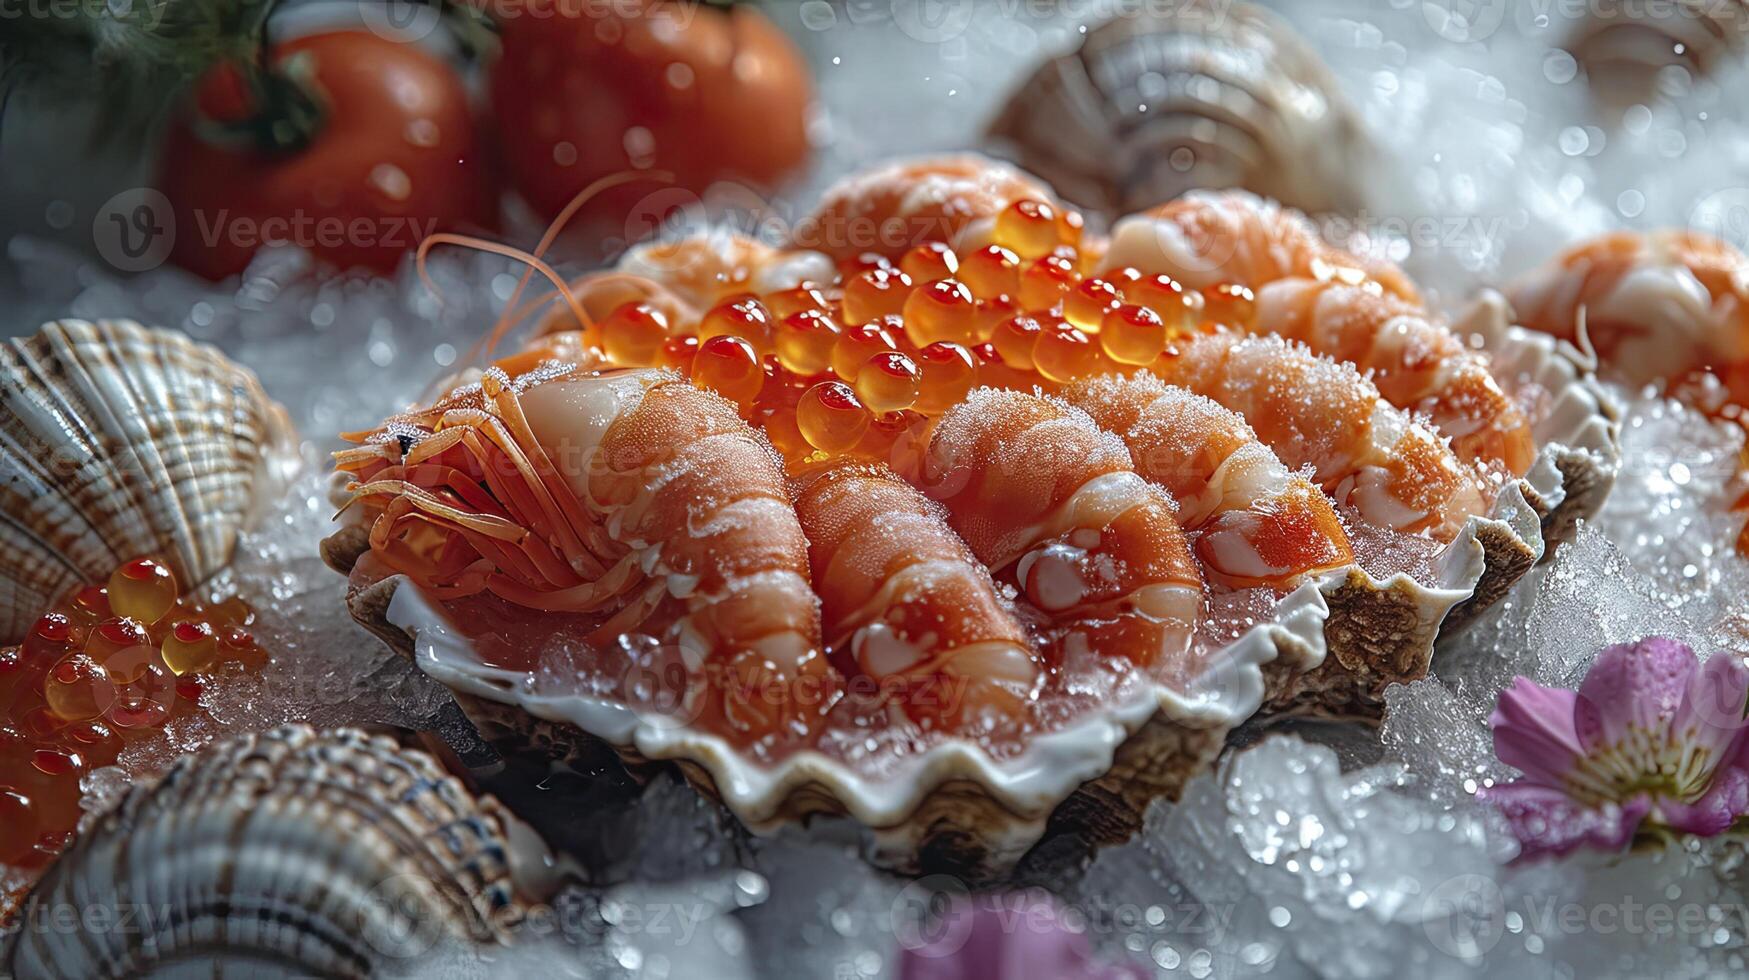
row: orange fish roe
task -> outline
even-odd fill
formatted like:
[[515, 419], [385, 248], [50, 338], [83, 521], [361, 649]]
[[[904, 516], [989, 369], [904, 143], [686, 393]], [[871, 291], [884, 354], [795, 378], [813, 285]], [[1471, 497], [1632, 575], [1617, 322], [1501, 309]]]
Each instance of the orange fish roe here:
[[[619, 307], [591, 332], [609, 364], [669, 366], [735, 402], [792, 463], [845, 454], [873, 458], [905, 450], [933, 417], [946, 413], [979, 385], [1047, 391], [1092, 374], [1138, 370], [1157, 362], [1177, 338], [1222, 326], [1247, 327], [1255, 315], [1255, 296], [1241, 285], [1220, 284], [1199, 292], [1171, 278], [1121, 267], [1094, 273], [1077, 250], [1082, 237], [1078, 215], [1037, 201], [1020, 201], [1001, 214], [988, 243], [961, 255], [939, 241], [916, 245], [895, 261], [872, 255], [841, 261], [834, 282], [808, 282], [767, 293], [732, 295], [685, 323], [639, 300]], [[191, 635], [185, 645], [173, 639], [165, 655], [176, 663], [201, 661], [205, 640]]]
[[869, 410], [881, 414], [904, 411], [912, 407], [918, 397], [922, 374], [910, 357], [898, 351], [886, 351], [870, 357], [858, 371], [855, 382], [855, 392]]
[[0, 650], [0, 827], [0, 863], [30, 869], [41, 868], [69, 842], [80, 818], [81, 780], [94, 769], [115, 764], [127, 743], [158, 737], [166, 722], [197, 715], [207, 677], [223, 669], [259, 670], [267, 660], [249, 632], [254, 616], [246, 604], [234, 599], [205, 606], [183, 594], [168, 568], [156, 560], [141, 557], [116, 568], [105, 586], [86, 587], [40, 618], [20, 646]]
[[1124, 294], [1111, 282], [1102, 278], [1086, 278], [1079, 283], [1063, 298], [1064, 316], [1070, 323], [1086, 332], [1097, 332], [1101, 327], [1105, 315], [1121, 306], [1124, 301]]
[[885, 316], [900, 314], [913, 287], [912, 280], [902, 272], [881, 268], [862, 271], [845, 282], [843, 293], [842, 319], [845, 324], [858, 326]]
[[609, 358], [618, 363], [643, 367], [655, 364], [670, 330], [666, 315], [650, 304], [639, 302], [629, 302], [618, 307], [598, 324], [603, 347]]
[[1047, 254], [1064, 242], [1062, 232], [1064, 226], [1059, 224], [1057, 210], [1047, 203], [1034, 200], [1021, 200], [1013, 203], [997, 216], [994, 237], [998, 243], [1024, 258], [1036, 258]]
[[959, 258], [946, 244], [938, 242], [930, 242], [915, 246], [900, 259], [900, 270], [913, 282], [927, 282], [953, 278], [959, 270]]
[[768, 309], [754, 296], [742, 296], [729, 299], [708, 311], [699, 323], [697, 338], [699, 344], [718, 336], [736, 336], [746, 341], [760, 354], [770, 353], [774, 350], [775, 336], [774, 318]]
[[989, 245], [965, 257], [959, 268], [958, 278], [981, 298], [986, 298], [1017, 294], [1020, 282], [1021, 260], [1015, 252], [998, 245]]
[[1130, 304], [1121, 305], [1105, 314], [1098, 337], [1103, 350], [1113, 361], [1128, 365], [1148, 365], [1163, 353], [1166, 340], [1166, 328], [1159, 315], [1148, 307]]
[[858, 444], [869, 428], [872, 417], [850, 387], [841, 381], [828, 381], [814, 385], [805, 392], [796, 410], [796, 421], [801, 432], [811, 446], [823, 452], [834, 454], [845, 452]]
[[701, 343], [693, 362], [692, 378], [699, 387], [714, 390], [725, 397], [742, 405], [750, 405], [765, 383], [765, 375], [755, 348], [742, 338], [731, 336], [717, 336]]
[[1203, 291], [1204, 302], [1204, 315], [1206, 320], [1222, 326], [1249, 329], [1255, 322], [1255, 295], [1249, 287], [1236, 283], [1219, 283]]

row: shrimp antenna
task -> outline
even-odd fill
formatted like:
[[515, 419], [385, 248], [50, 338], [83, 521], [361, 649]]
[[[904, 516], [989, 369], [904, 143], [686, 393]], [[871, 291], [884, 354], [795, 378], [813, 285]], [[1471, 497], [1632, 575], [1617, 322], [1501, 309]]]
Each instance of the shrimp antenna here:
[[[560, 211], [549, 225], [532, 253], [534, 257], [541, 258], [557, 239], [559, 235], [585, 203], [606, 190], [644, 178], [671, 184], [675, 178], [671, 171], [645, 171], [623, 170], [597, 179], [578, 192]], [[492, 351], [520, 319], [516, 312], [517, 303], [530, 281], [535, 270], [531, 265], [523, 274], [507, 301], [503, 313], [486, 336], [471, 349], [468, 356], [469, 362], [483, 351]], [[573, 304], [573, 313], [578, 319], [579, 329], [585, 329], [591, 325], [591, 320]]]
[[427, 257], [431, 247], [438, 244], [454, 244], [507, 256], [527, 266], [506, 304], [503, 312], [485, 337], [475, 343], [463, 360], [470, 364], [481, 352], [493, 350], [507, 332], [537, 304], [519, 310], [517, 304], [536, 270], [552, 282], [568, 305], [580, 328], [587, 328], [592, 322], [584, 308], [565, 282], [542, 259], [563, 229], [588, 200], [613, 187], [641, 179], [670, 183], [675, 180], [673, 172], [660, 170], [650, 171], [623, 170], [595, 180], [574, 195], [548, 227], [532, 253], [474, 237], [449, 234], [433, 235], [421, 242], [416, 254], [416, 267], [422, 283], [441, 300], [441, 294], [428, 272]]
[[426, 258], [432, 247], [443, 244], [453, 244], [502, 255], [524, 263], [531, 268], [525, 276], [537, 270], [550, 281], [562, 295], [581, 324], [587, 325], [589, 319], [579, 300], [562, 276], [539, 257], [510, 246], [471, 236], [448, 233], [438, 233], [426, 237], [419, 245], [416, 261], [421, 279], [427, 289], [440, 296], [439, 291], [427, 273]]

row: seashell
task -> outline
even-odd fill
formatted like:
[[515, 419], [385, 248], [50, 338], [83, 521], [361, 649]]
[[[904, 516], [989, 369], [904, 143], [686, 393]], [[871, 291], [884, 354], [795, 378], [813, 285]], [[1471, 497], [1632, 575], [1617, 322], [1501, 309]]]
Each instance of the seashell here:
[[1660, 75], [1667, 69], [1678, 69], [1698, 78], [1709, 74], [1721, 63], [1739, 55], [1744, 49], [1745, 32], [1749, 30], [1749, 4], [1741, 0], [1720, 0], [1716, 2], [1680, 2], [1650, 9], [1628, 4], [1592, 8], [1579, 19], [1565, 45], [1585, 71], [1591, 89], [1606, 102], [1623, 106], [1646, 101], [1655, 95]]
[[1551, 559], [1557, 546], [1572, 537], [1578, 521], [1598, 513], [1620, 469], [1620, 405], [1593, 376], [1594, 363], [1570, 344], [1514, 324], [1511, 307], [1497, 291], [1484, 290], [1452, 324], [1458, 334], [1471, 337], [1489, 354], [1492, 370], [1509, 393], [1533, 392], [1540, 407], [1532, 426], [1540, 452], [1529, 473], [1502, 491], [1488, 515], [1473, 517], [1463, 533], [1436, 557], [1437, 579], [1424, 583], [1398, 575], [1382, 582], [1357, 569], [1325, 581], [1327, 658], [1321, 666], [1304, 673], [1274, 673], [1265, 712], [1375, 721], [1382, 717], [1384, 688], [1425, 676], [1436, 640], [1462, 628], [1503, 597], [1534, 564]]
[[1361, 203], [1356, 178], [1368, 146], [1362, 127], [1318, 55], [1279, 16], [1246, 2], [1226, 5], [1198, 0], [1143, 14], [1118, 17], [1088, 34], [1078, 49], [1044, 64], [1013, 93], [989, 131], [1022, 167], [1042, 177], [1073, 202], [1113, 215], [1131, 213], [1197, 188], [1243, 187], [1311, 212], [1350, 211]]
[[103, 581], [120, 563], [147, 554], [160, 555], [185, 587], [204, 581], [229, 560], [239, 534], [286, 482], [297, 465], [295, 433], [283, 409], [269, 399], [251, 371], [179, 333], [118, 321], [60, 320], [0, 348], [0, 577], [7, 592], [0, 606], [0, 638], [15, 643], [54, 601], [78, 585]]
[[[1032, 374], [971, 392], [918, 430], [927, 444], [894, 443], [887, 474], [863, 474], [867, 494], [888, 479], [928, 492], [939, 511], [899, 506], [810, 530], [799, 497], [784, 498], [774, 451], [726, 401], [659, 370], [553, 363], [514, 376], [497, 371], [351, 439], [360, 444], [337, 455], [346, 523], [323, 543], [324, 559], [348, 576], [352, 616], [449, 688], [480, 734], [505, 756], [596, 771], [607, 746], [638, 779], [650, 766], [671, 763], [751, 830], [765, 834], [818, 815], [846, 815], [864, 828], [870, 859], [898, 870], [999, 874], [1052, 828], [1107, 842], [1132, 833], [1150, 799], [1173, 796], [1223, 748], [1227, 732], [1257, 711], [1378, 719], [1385, 686], [1424, 675], [1441, 630], [1456, 629], [1502, 595], [1544, 555], [1549, 540], [1596, 504], [1613, 470], [1615, 428], [1574, 353], [1512, 328], [1502, 308], [1485, 304], [1464, 323], [1496, 360], [1507, 389], [1538, 393], [1542, 410], [1520, 419], [1543, 456], [1520, 460], [1494, 493], [1480, 494], [1453, 462], [1435, 472], [1452, 487], [1435, 531], [1419, 534], [1414, 520], [1382, 517], [1358, 566], [1344, 556], [1272, 585], [1276, 592], [1213, 597], [1196, 653], [1176, 677], [1132, 672], [1135, 683], [1077, 707], [1060, 726], [1036, 727], [1006, 754], [947, 725], [872, 763], [841, 750], [863, 734], [762, 756], [722, 725], [726, 717], [752, 718], [760, 733], [802, 739], [821, 733], [790, 699], [763, 714], [749, 696], [690, 682], [723, 651], [717, 621], [690, 618], [742, 582], [767, 591], [732, 628], [781, 608], [728, 657], [753, 649], [783, 684], [832, 674], [813, 653], [854, 661], [863, 676], [895, 676], [926, 663], [945, 674], [999, 664], [978, 678], [998, 687], [1021, 675], [1008, 655], [1027, 642], [996, 629], [974, 633], [959, 620], [934, 632], [975, 641], [822, 637], [847, 611], [830, 609], [825, 576], [850, 568], [880, 584], [872, 599], [842, 598], [851, 613], [966, 595], [964, 619], [985, 627], [1003, 618], [964, 573], [964, 553], [937, 549], [923, 512], [934, 513], [985, 568], [1018, 570], [1009, 600], [1015, 619], [1075, 606], [1032, 587], [1102, 549], [1103, 524], [1061, 524], [1086, 512], [1071, 508], [1021, 516], [1022, 497], [1100, 485], [1101, 509], [1142, 479], [1128, 456], [1085, 484], [1074, 462], [1108, 452], [1092, 416], [1026, 391]], [[544, 629], [517, 633], [525, 609], [553, 610], [588, 636], [608, 621], [625, 649], [586, 644], [593, 666], [547, 670]], [[1307, 348], [1295, 362], [1317, 361], [1322, 373], [1278, 375], [1297, 384], [1362, 386], [1386, 433], [1421, 429], [1359, 374]], [[629, 674], [667, 684], [649, 665], [676, 634], [688, 683], [668, 711], [634, 689]], [[938, 483], [924, 464], [1017, 436], [1033, 439], [1023, 468], [984, 458]], [[1043, 526], [1099, 531], [1038, 555], [1034, 580], [987, 543], [1013, 537], [1023, 552]], [[461, 473], [514, 471], [550, 504], [518, 505], [511, 487], [479, 493]], [[511, 625], [514, 641], [477, 642], [473, 609]], [[934, 570], [923, 589], [899, 581], [910, 548]], [[698, 634], [640, 631], [663, 608]], [[1002, 412], [1049, 421], [1049, 436], [1003, 426]], [[959, 508], [982, 499], [1004, 502], [969, 526]], [[1106, 659], [1131, 652], [1127, 639], [1087, 650]], [[483, 607], [457, 606], [485, 590], [498, 597]], [[882, 717], [902, 720], [912, 706], [895, 700]], [[995, 472], [1016, 482], [993, 491], [982, 481]], [[1429, 431], [1415, 445], [1452, 453]], [[1164, 566], [1170, 534], [1149, 541]], [[851, 551], [849, 542], [893, 545], [891, 551]], [[471, 438], [465, 426], [496, 427], [492, 439]], [[1051, 580], [1078, 597], [1087, 580]], [[885, 533], [840, 534], [860, 521]], [[714, 448], [678, 460], [708, 435]], [[969, 437], [965, 413], [989, 423]], [[942, 666], [971, 648], [980, 659]], [[1341, 494], [1337, 476], [1315, 493]], [[1173, 378], [1164, 358], [1148, 368]]]
[[[1218, 653], [1218, 666], [1186, 692], [1161, 685], [1086, 716], [1074, 728], [1037, 737], [1018, 758], [997, 761], [968, 741], [948, 740], [876, 780], [816, 753], [799, 753], [772, 767], [750, 759], [722, 737], [676, 725], [671, 717], [637, 711], [610, 699], [538, 691], [523, 673], [486, 667], [449, 615], [399, 575], [349, 590], [347, 602], [355, 620], [447, 686], [479, 733], [498, 753], [588, 772], [597, 770], [605, 744], [640, 781], [654, 765], [673, 762], [700, 793], [723, 804], [753, 833], [766, 835], [820, 816], [849, 816], [866, 829], [865, 852], [871, 863], [907, 873], [946, 870], [976, 878], [1000, 874], [1017, 862], [1054, 821], [1102, 842], [1122, 840], [1139, 828], [1147, 803], [1160, 796], [1174, 797], [1186, 782], [1212, 764], [1230, 731], [1254, 712], [1264, 697], [1267, 675], [1301, 673], [1322, 661], [1325, 600], [1312, 583], [1284, 598], [1270, 621], [1254, 627]], [[342, 531], [324, 550], [331, 560], [343, 561], [351, 534]]]
[[[406, 969], [441, 943], [503, 944], [531, 890], [543, 889], [540, 846], [494, 799], [473, 797], [427, 754], [401, 748], [392, 738], [346, 729], [319, 733], [303, 725], [231, 739], [177, 760], [155, 784], [134, 788], [84, 832], [23, 899], [18, 928], [0, 960], [8, 976], [90, 978], [159, 975], [363, 977]], [[58, 922], [67, 909], [80, 909], [79, 923], [126, 915], [127, 929], [36, 927]]]

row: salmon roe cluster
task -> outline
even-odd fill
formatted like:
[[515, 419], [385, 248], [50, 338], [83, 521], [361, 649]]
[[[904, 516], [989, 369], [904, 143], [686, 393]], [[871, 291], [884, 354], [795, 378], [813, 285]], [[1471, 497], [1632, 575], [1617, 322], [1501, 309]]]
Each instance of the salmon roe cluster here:
[[69, 842], [80, 816], [81, 779], [93, 769], [115, 764], [125, 744], [157, 736], [166, 723], [200, 713], [200, 697], [209, 678], [222, 669], [258, 670], [267, 660], [249, 630], [255, 615], [242, 600], [233, 598], [205, 606], [182, 594], [171, 570], [156, 560], [141, 557], [117, 568], [104, 586], [88, 586], [39, 619], [21, 645], [0, 650], [0, 825], [0, 863], [34, 869], [45, 864]]
[[585, 342], [618, 367], [670, 366], [740, 405], [746, 418], [765, 429], [776, 448], [792, 461], [848, 454], [884, 458], [915, 421], [947, 412], [977, 386], [1052, 390], [1089, 375], [1141, 369], [1169, 355], [1173, 339], [1219, 326], [1249, 327], [1255, 299], [1246, 287], [1224, 283], [1197, 292], [1164, 275], [1146, 276], [1129, 267], [1094, 274], [1095, 257], [1083, 253], [1079, 215], [1040, 201], [1021, 200], [998, 215], [990, 244], [962, 256], [941, 242], [920, 243], [895, 260], [871, 252], [841, 263], [836, 281], [727, 297], [693, 323], [670, 323], [667, 315], [641, 300], [623, 304], [585, 332]]

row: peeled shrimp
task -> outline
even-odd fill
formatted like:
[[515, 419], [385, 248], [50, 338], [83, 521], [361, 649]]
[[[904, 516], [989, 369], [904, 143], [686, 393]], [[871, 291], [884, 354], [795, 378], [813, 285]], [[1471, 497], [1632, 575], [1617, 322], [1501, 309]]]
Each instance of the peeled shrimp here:
[[597, 613], [605, 617], [598, 638], [656, 628], [707, 681], [689, 692], [688, 703], [708, 728], [749, 740], [784, 740], [816, 731], [838, 688], [822, 650], [817, 602], [809, 586], [807, 549], [775, 454], [737, 414], [732, 404], [665, 371], [635, 370], [593, 375], [553, 364], [512, 381], [497, 368], [431, 406], [399, 416], [377, 430], [350, 437], [364, 444], [336, 455], [340, 468], [354, 473], [353, 505], [365, 507], [374, 554], [441, 599], [489, 592], [532, 610]]
[[1250, 336], [1223, 332], [1194, 337], [1157, 362], [1154, 370], [1165, 381], [1207, 396], [1244, 416], [1259, 437], [1291, 468], [1311, 467], [1314, 480], [1339, 503], [1349, 505], [1368, 523], [1404, 532], [1423, 533], [1443, 542], [1454, 537], [1468, 516], [1481, 512], [1485, 504], [1473, 473], [1458, 460], [1442, 438], [1381, 397], [1377, 388], [1351, 365], [1318, 356], [1303, 346], [1272, 336]]
[[814, 586], [820, 598], [827, 646], [852, 660], [862, 674], [885, 682], [899, 679], [898, 706], [919, 723], [957, 730], [1022, 715], [1041, 675], [1022, 628], [996, 591], [991, 576], [947, 525], [940, 508], [882, 466], [840, 462], [804, 474], [797, 482], [794, 507], [808, 540]]
[[1647, 233], [1619, 231], [1574, 245], [1515, 284], [1508, 293], [1520, 324], [1578, 343], [1581, 321], [1588, 340], [1607, 370], [1635, 385], [1677, 378], [1706, 368], [1719, 373], [1738, 400], [1749, 399], [1749, 257], [1725, 241], [1698, 232], [1663, 230]]
[[1303, 215], [1246, 191], [1229, 190], [1216, 192], [1193, 192], [1151, 210], [1123, 218], [1116, 224], [1103, 266], [1110, 269], [1129, 267], [1148, 275], [1165, 274], [1187, 286], [1200, 289], [1228, 281], [1258, 289], [1281, 278], [1304, 277], [1355, 284], [1369, 280], [1405, 300], [1420, 302], [1414, 283], [1392, 263], [1365, 259], [1327, 245]]
[[1054, 203], [1055, 195], [1041, 183], [1009, 165], [976, 155], [954, 155], [899, 162], [851, 176], [828, 189], [819, 208], [796, 229], [792, 239], [797, 246], [823, 251], [839, 262], [870, 252], [896, 259], [916, 244], [943, 241], [961, 255], [993, 243], [997, 216], [1012, 204], [1025, 200]]
[[1131, 376], [1111, 375], [1073, 383], [1061, 394], [1069, 403], [1086, 411], [1096, 424], [1124, 439], [1139, 474], [1168, 491], [1179, 505], [1178, 520], [1193, 535], [1195, 552], [1211, 581], [1234, 588], [1265, 586], [1286, 591], [1313, 574], [1354, 564], [1348, 538], [1328, 498], [1305, 477], [1289, 471], [1272, 450], [1262, 444], [1242, 417], [1209, 399], [1169, 385], [1145, 371]]
[[1016, 584], [1030, 603], [1052, 617], [1059, 649], [1066, 655], [1123, 656], [1163, 679], [1185, 682], [1192, 673], [1187, 655], [1203, 601], [1202, 578], [1174, 515], [1171, 498], [1136, 473], [1127, 450], [1115, 436], [1101, 431], [1083, 411], [1044, 396], [982, 387], [938, 420], [919, 462], [921, 489], [945, 505], [949, 522], [985, 566]]
[[1270, 283], [1258, 291], [1254, 329], [1304, 343], [1315, 352], [1351, 364], [1371, 378], [1383, 396], [1395, 406], [1424, 413], [1451, 442], [1460, 460], [1479, 465], [1494, 476], [1523, 474], [1535, 460], [1535, 445], [1528, 418], [1492, 376], [1486, 356], [1470, 348], [1447, 326], [1427, 318], [1417, 305], [1369, 287], [1303, 278], [1289, 278]]

